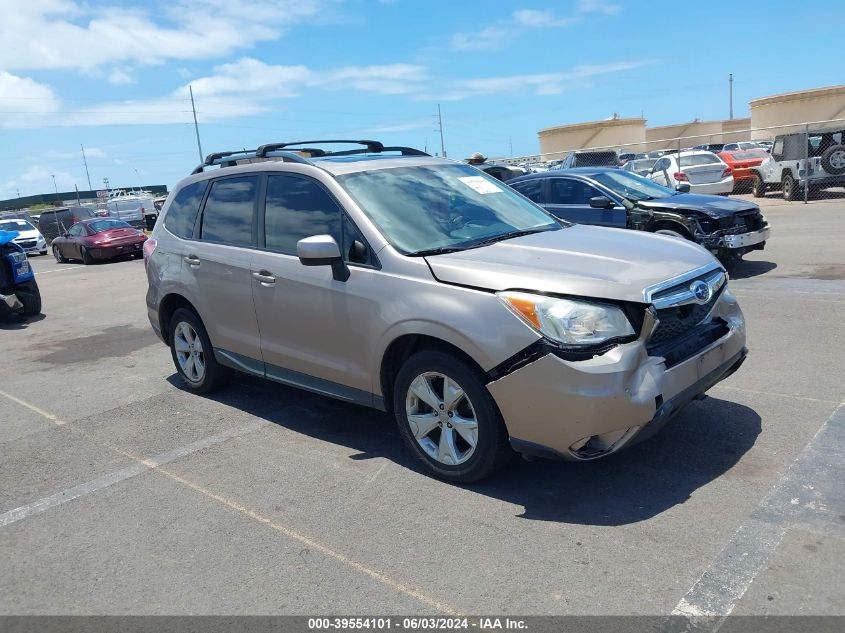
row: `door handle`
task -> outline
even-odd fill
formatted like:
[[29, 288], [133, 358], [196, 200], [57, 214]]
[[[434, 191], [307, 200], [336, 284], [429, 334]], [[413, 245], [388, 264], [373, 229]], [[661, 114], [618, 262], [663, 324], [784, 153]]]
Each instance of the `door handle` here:
[[190, 266], [195, 267], [200, 265], [201, 261], [197, 255], [191, 254], [183, 258], [185, 262], [189, 264]]
[[252, 273], [253, 278], [257, 280], [262, 286], [268, 287], [274, 285], [276, 281], [276, 279], [274, 275], [268, 271], [264, 270]]

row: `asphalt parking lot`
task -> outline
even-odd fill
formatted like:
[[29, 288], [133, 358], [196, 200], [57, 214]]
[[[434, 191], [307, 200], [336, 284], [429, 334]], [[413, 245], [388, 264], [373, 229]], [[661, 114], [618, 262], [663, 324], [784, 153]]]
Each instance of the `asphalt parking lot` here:
[[0, 324], [0, 561], [0, 613], [7, 614], [586, 614], [845, 614], [845, 490], [845, 379], [845, 195], [804, 204], [766, 198], [762, 205], [774, 231], [770, 243], [733, 271], [731, 283], [748, 319], [750, 357], [740, 371], [689, 407], [652, 441], [602, 461], [580, 465], [518, 460], [491, 480], [468, 486], [447, 485], [426, 476], [407, 455], [388, 415], [254, 379], [240, 376], [226, 391], [205, 398], [181, 390], [167, 348], [154, 337], [146, 317], [144, 263], [134, 260], [87, 266], [33, 257], [44, 305], [42, 318]]

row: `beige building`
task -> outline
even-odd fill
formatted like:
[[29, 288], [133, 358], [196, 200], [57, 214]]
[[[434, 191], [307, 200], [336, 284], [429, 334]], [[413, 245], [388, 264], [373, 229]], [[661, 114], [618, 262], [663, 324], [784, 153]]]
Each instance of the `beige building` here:
[[751, 118], [754, 139], [767, 139], [790, 129], [768, 130], [757, 129], [775, 126], [782, 126], [794, 124], [845, 118], [845, 85], [834, 86], [781, 94], [759, 98], [750, 102]]
[[568, 151], [585, 148], [599, 148], [603, 147], [616, 148], [620, 146], [630, 145], [633, 151], [642, 151], [646, 138], [645, 118], [620, 118], [616, 117], [611, 119], [558, 126], [541, 130], [538, 134], [542, 161], [563, 158]]
[[690, 122], [663, 126], [651, 127], [646, 129], [646, 138], [649, 150], [653, 150], [678, 147], [679, 140], [682, 148], [710, 142], [719, 143], [750, 140], [749, 129], [752, 121], [748, 118], [711, 121], [705, 121], [695, 120]]

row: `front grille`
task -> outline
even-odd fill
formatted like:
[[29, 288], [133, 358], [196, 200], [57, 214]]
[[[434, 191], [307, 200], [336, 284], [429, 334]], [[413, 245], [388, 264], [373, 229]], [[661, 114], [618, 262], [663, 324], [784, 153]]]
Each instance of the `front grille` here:
[[763, 228], [763, 218], [760, 212], [756, 210], [750, 210], [737, 213], [735, 215], [720, 219], [719, 224], [719, 228], [723, 230], [731, 230], [732, 233], [741, 233], [757, 231]]
[[27, 249], [28, 248], [32, 248], [36, 246], [36, 240], [29, 240], [25, 241], [15, 242], [23, 248]]
[[[724, 322], [720, 320], [706, 320], [719, 298], [724, 287], [723, 285], [706, 304], [689, 304], [656, 310], [656, 317], [660, 321], [645, 346], [650, 356], [664, 356], [668, 367], [688, 358], [707, 345], [726, 333]], [[722, 327], [714, 328], [714, 324], [722, 323]], [[716, 339], [711, 337], [717, 333]]]

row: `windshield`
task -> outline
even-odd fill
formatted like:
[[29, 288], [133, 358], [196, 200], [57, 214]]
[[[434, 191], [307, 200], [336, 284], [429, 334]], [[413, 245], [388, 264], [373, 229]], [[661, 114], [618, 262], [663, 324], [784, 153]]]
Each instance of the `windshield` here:
[[109, 220], [106, 219], [102, 220], [94, 221], [87, 224], [93, 233], [98, 233], [114, 229], [127, 228], [131, 228], [129, 224], [123, 221], [117, 220]]
[[671, 189], [662, 186], [651, 180], [626, 171], [608, 171], [595, 174], [590, 177], [619, 195], [632, 201], [647, 200], [666, 197], [677, 193]]
[[457, 164], [447, 165], [405, 167], [361, 172], [338, 176], [337, 179], [394, 247], [406, 254], [418, 254], [436, 249], [467, 248], [517, 232], [529, 232], [561, 229], [561, 224], [540, 208], [524, 198], [505, 185], [470, 166]]
[[17, 232], [35, 230], [34, 226], [25, 220], [19, 219], [9, 219], [5, 220], [0, 220], [0, 230], [11, 231], [19, 231]]

